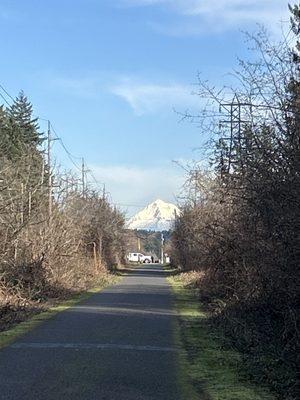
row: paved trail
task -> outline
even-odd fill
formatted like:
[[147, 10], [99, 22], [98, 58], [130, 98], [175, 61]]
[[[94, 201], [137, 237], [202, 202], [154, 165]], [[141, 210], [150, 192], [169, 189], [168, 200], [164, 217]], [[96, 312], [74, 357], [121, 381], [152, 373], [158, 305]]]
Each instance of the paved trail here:
[[161, 266], [150, 265], [133, 270], [120, 283], [107, 289], [47, 321], [0, 352], [0, 400], [7, 400], [97, 400], [181, 400], [176, 377], [176, 353], [172, 339], [172, 320], [174, 316], [171, 304], [171, 293]]

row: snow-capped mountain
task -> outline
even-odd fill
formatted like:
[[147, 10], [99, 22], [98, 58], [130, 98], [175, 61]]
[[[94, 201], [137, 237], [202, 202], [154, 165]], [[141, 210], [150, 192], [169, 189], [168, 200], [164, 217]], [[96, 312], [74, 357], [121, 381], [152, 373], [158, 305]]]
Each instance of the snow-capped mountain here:
[[171, 229], [175, 218], [175, 214], [179, 215], [180, 211], [174, 204], [165, 202], [159, 199], [149, 205], [139, 212], [129, 220], [127, 225], [129, 229], [143, 229], [147, 230], [160, 231], [167, 230]]

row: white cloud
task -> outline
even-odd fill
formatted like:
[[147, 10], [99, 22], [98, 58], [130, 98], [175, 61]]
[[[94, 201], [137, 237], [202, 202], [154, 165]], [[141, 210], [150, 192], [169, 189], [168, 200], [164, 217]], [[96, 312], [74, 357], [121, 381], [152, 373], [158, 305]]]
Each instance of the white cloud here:
[[176, 83], [170, 84], [141, 83], [130, 80], [126, 80], [110, 88], [111, 92], [125, 100], [131, 107], [137, 115], [142, 115], [148, 113], [154, 113], [158, 111], [162, 111], [164, 109], [171, 110], [178, 107], [180, 110], [190, 108], [199, 108], [199, 99], [195, 96], [192, 95], [192, 86], [184, 85]]
[[287, 2], [280, 0], [121, 0], [124, 5], [131, 6], [162, 6], [178, 14], [182, 17], [181, 21], [175, 23], [169, 22], [163, 23], [156, 21], [149, 24], [157, 31], [176, 36], [189, 35], [217, 32], [219, 33], [234, 28], [243, 28], [247, 25], [255, 23], [262, 23], [273, 31], [278, 31], [280, 27], [280, 21], [284, 20], [288, 21], [288, 9]]
[[[91, 166], [93, 173], [98, 180], [102, 182], [109, 182], [107, 189], [111, 194], [114, 203], [123, 205], [123, 209], [128, 209], [128, 214], [132, 215], [140, 208], [146, 205], [150, 202], [159, 198], [166, 201], [176, 202], [175, 196], [179, 194], [184, 181], [184, 171], [171, 162], [159, 166], [151, 167], [125, 166], [116, 165], [108, 166], [101, 166], [97, 165]], [[128, 207], [125, 205], [136, 205], [136, 207]]]
[[57, 91], [57, 89], [66, 94], [82, 98], [96, 98], [106, 93], [116, 96], [124, 100], [132, 109], [136, 115], [140, 116], [146, 114], [176, 110], [181, 111], [190, 110], [194, 111], [199, 110], [201, 104], [198, 96], [193, 95], [194, 87], [191, 85], [174, 82], [157, 83], [157, 81], [151, 80], [114, 73], [108, 73], [104, 71], [97, 72], [99, 73], [92, 72], [83, 76], [77, 76], [69, 77], [56, 75], [52, 73], [47, 73], [37, 74], [36, 79], [40, 81], [43, 80], [50, 89]]

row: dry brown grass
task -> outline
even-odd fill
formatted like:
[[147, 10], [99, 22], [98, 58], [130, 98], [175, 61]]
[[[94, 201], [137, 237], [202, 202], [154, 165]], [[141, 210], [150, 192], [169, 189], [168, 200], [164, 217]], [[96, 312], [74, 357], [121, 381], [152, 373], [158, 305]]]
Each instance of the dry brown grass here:
[[70, 187], [70, 178], [67, 185], [56, 176], [58, 182], [52, 200], [52, 212], [50, 218], [48, 210], [48, 187], [37, 179], [34, 186], [30, 183], [32, 170], [28, 165], [24, 172], [24, 166], [31, 162], [29, 157], [12, 162], [4, 161], [5, 166], [0, 172], [2, 179], [0, 183], [0, 235], [2, 239], [0, 247], [0, 329], [22, 320], [33, 313], [37, 312], [60, 300], [87, 289], [101, 281], [107, 281], [111, 270], [122, 262], [124, 257], [123, 235], [124, 217], [99, 194], [87, 190], [84, 195], [74, 187]]

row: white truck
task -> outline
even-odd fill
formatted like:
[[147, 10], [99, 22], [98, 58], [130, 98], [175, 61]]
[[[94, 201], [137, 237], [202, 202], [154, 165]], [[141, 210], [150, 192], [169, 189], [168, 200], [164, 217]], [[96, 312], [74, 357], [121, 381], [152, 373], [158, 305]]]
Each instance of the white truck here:
[[129, 253], [127, 258], [129, 262], [149, 263], [152, 263], [152, 257], [150, 256], [145, 255], [141, 253]]

